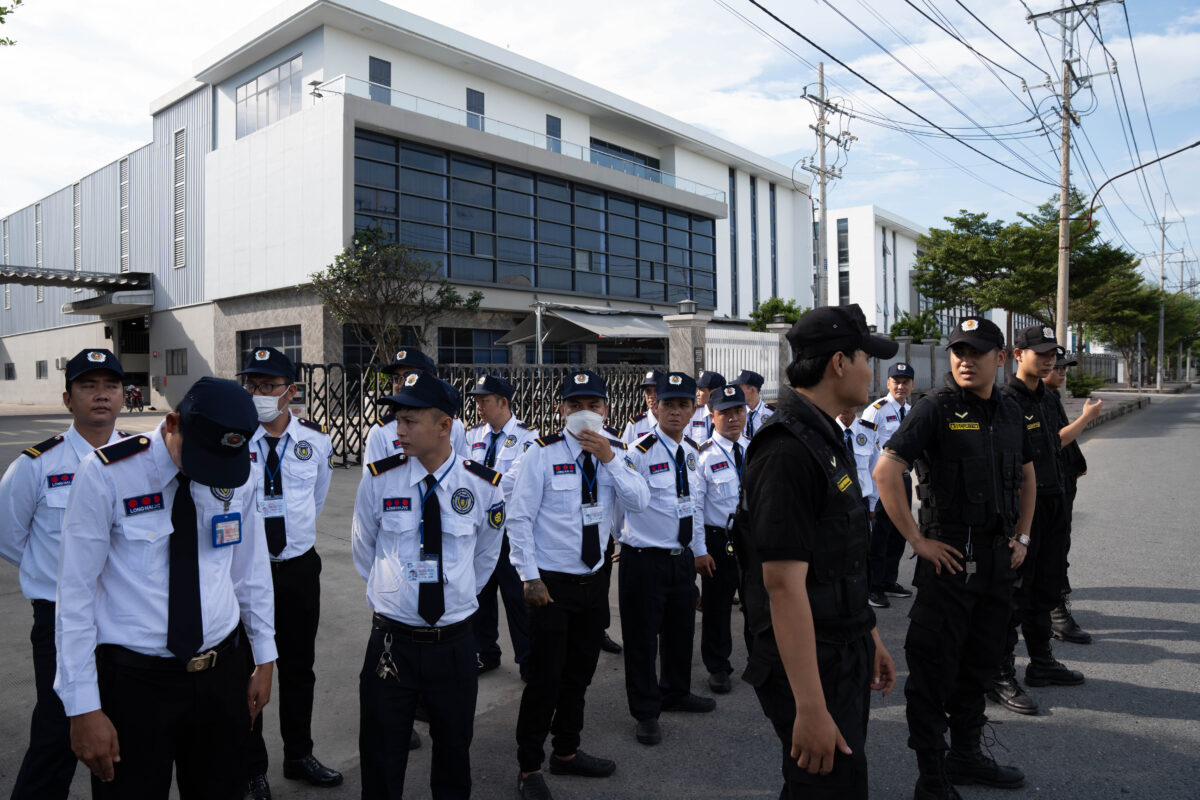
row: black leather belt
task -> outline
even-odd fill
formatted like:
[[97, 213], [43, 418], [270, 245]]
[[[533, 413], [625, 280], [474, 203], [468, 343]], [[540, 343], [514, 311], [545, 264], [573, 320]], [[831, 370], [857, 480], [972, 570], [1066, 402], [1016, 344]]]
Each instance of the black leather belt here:
[[582, 574], [576, 574], [544, 570], [540, 570], [541, 577], [557, 582], [580, 585], [585, 585], [604, 578], [605, 574], [602, 568], [594, 572]]
[[96, 649], [97, 655], [103, 660], [118, 665], [157, 671], [194, 673], [206, 671], [215, 667], [220, 656], [236, 648], [240, 640], [239, 628], [236, 628], [218, 644], [206, 652], [199, 654], [184, 662], [172, 656], [160, 657], [146, 655], [115, 644], [101, 644]]
[[472, 616], [460, 621], [446, 626], [436, 627], [415, 627], [376, 613], [373, 616], [373, 628], [419, 643], [430, 643], [449, 640], [468, 631], [472, 623]]
[[302, 553], [289, 559], [272, 559], [270, 563], [273, 569], [277, 570], [286, 568], [290, 565], [294, 565], [306, 562], [316, 556], [315, 546]]
[[629, 551], [641, 554], [655, 554], [673, 556], [681, 555], [688, 547], [670, 548], [642, 547], [635, 547], [630, 545], [622, 544], [621, 546], [622, 552]]
[[706, 535], [723, 536], [727, 535], [726, 528], [718, 526], [705, 525], [704, 528]]

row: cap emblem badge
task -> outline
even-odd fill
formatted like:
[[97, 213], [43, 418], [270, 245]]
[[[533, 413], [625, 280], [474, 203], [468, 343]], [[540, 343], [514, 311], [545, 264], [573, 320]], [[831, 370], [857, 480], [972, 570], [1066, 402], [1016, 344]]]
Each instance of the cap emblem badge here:
[[735, 388], [731, 386], [726, 386], [728, 387], [724, 387], [724, 394], [726, 397], [730, 397], [734, 396], [736, 392]]
[[232, 448], [240, 448], [246, 441], [245, 435], [237, 432], [227, 432], [221, 437], [220, 442], [221, 445]]
[[256, 351], [254, 356], [255, 360], [260, 361], [266, 361], [270, 359], [270, 354], [266, 349], [261, 349]]
[[1051, 340], [1055, 340], [1055, 334], [1054, 330], [1048, 327], [1043, 327], [1042, 332], [1044, 338]]
[[404, 361], [406, 358], [406, 350], [401, 350], [396, 353], [395, 358], [396, 361]]
[[645, 379], [653, 379], [654, 375], [654, 374], [653, 370], [646, 372]]
[[963, 320], [960, 327], [964, 331], [973, 331], [977, 330], [979, 324], [977, 320], [971, 319]]
[[682, 384], [682, 377], [677, 375], [671, 375], [668, 379], [669, 384], [677, 386]]
[[896, 367], [897, 371], [902, 372], [906, 371], [907, 369], [907, 365], [902, 363], [896, 365]]
[[573, 382], [577, 385], [586, 385], [589, 381], [589, 377], [585, 374], [581, 373], [577, 374], [573, 377]]
[[106, 360], [105, 356], [102, 352], [94, 351], [87, 352], [87, 360], [94, 363], [102, 363]]
[[405, 387], [409, 387], [413, 386], [418, 382], [419, 378], [419, 373], [414, 372], [409, 374], [405, 377], [404, 384]]

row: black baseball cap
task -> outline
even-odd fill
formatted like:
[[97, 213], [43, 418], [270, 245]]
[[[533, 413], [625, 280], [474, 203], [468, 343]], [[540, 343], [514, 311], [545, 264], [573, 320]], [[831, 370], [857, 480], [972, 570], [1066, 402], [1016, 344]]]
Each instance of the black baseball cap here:
[[815, 308], [805, 313], [793, 326], [786, 336], [792, 348], [793, 358], [797, 360], [818, 357], [842, 350], [862, 350], [870, 356], [880, 358], [892, 358], [898, 350], [899, 343], [870, 334], [864, 314], [857, 304], [840, 306], [824, 306]]
[[698, 389], [704, 389], [711, 390], [719, 388], [727, 384], [726, 379], [720, 374], [714, 371], [708, 370], [703, 370], [696, 379], [696, 385]]
[[1044, 325], [1038, 324], [1019, 329], [1014, 335], [1013, 345], [1014, 349], [1026, 349], [1042, 354], [1056, 350], [1059, 346], [1056, 338], [1054, 329]]
[[409, 347], [398, 350], [395, 354], [391, 363], [381, 370], [386, 373], [391, 373], [403, 368], [418, 369], [436, 375], [436, 365], [433, 359], [418, 349]]
[[480, 376], [475, 386], [467, 394], [472, 396], [489, 395], [497, 395], [511, 401], [514, 393], [514, 388], [510, 382], [501, 377], [493, 375]]
[[249, 354], [242, 370], [237, 375], [260, 374], [285, 378], [290, 381], [294, 381], [296, 374], [295, 366], [289, 357], [272, 347], [264, 347], [256, 350]]
[[961, 318], [949, 336], [949, 340], [945, 349], [949, 349], [960, 342], [968, 345], [981, 352], [989, 352], [994, 349], [1004, 349], [1005, 344], [1003, 333], [996, 324], [981, 316], [969, 316]]
[[711, 410], [719, 411], [747, 404], [744, 393], [740, 385], [734, 384], [728, 384], [713, 391], [709, 398], [708, 405]]
[[418, 371], [407, 374], [398, 393], [381, 398], [379, 402], [390, 405], [413, 408], [436, 408], [451, 416], [457, 414], [461, 406], [461, 395], [452, 385], [428, 372]]
[[681, 372], [670, 372], [661, 376], [657, 384], [657, 394], [659, 402], [673, 398], [683, 398], [695, 400], [696, 392], [696, 382], [691, 376]]
[[65, 371], [65, 379], [67, 385], [85, 373], [96, 370], [106, 370], [114, 373], [119, 379], [123, 380], [125, 376], [122, 366], [114, 354], [107, 349], [95, 348], [89, 348], [81, 351], [68, 362]]
[[587, 370], [570, 373], [564, 380], [560, 389], [560, 396], [563, 400], [579, 396], [596, 397], [607, 400], [607, 393], [606, 384], [603, 378], [594, 372]]
[[656, 387], [657, 383], [658, 377], [664, 374], [661, 370], [654, 369], [647, 372], [638, 388]]
[[1057, 347], [1056, 367], [1066, 367], [1078, 365], [1078, 361], [1074, 358], [1068, 359], [1066, 351], [1061, 345]]
[[748, 386], [761, 390], [765, 381], [764, 377], [760, 374], [750, 370], [742, 370], [736, 378], [729, 383], [733, 385]]
[[211, 487], [231, 489], [244, 485], [250, 474], [249, 441], [259, 424], [252, 397], [236, 381], [205, 376], [195, 382], [188, 390], [178, 407], [182, 440], [182, 470], [194, 482]]
[[896, 377], [914, 379], [915, 377], [915, 372], [912, 366], [906, 362], [897, 362], [889, 367], [887, 375], [888, 378]]

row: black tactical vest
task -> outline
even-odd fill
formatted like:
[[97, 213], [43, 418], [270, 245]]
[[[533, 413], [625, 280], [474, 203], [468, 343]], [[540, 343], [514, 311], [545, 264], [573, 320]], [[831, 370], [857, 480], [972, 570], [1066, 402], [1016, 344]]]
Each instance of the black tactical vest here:
[[[1066, 445], [1062, 446], [1060, 453], [1064, 475], [1064, 479], [1074, 479], [1087, 470], [1086, 461], [1077, 439]], [[1058, 419], [1058, 428], [1059, 432], [1070, 423], [1060, 396], [1057, 391], [1047, 391], [1047, 395], [1053, 399]]]
[[[922, 533], [930, 539], [965, 536], [969, 527], [982, 531], [999, 523], [1001, 533], [1012, 535], [1019, 513], [1018, 495], [1022, 480], [1023, 433], [1019, 407], [999, 392], [994, 392], [992, 400], [984, 401], [951, 384], [921, 399], [921, 403], [934, 403], [936, 410], [935, 446], [931, 446], [914, 463], [918, 484], [917, 494], [921, 502], [919, 517]], [[930, 453], [937, 455], [933, 461], [928, 457]]]
[[[807, 574], [806, 586], [817, 638], [826, 641], [846, 641], [856, 638], [873, 627], [874, 617], [867, 603], [868, 581], [869, 522], [858, 483], [856, 469], [839, 441], [836, 447], [812, 425], [825, 422], [819, 419], [801, 419], [814, 414], [802, 404], [796, 405], [787, 398], [752, 440], [746, 454], [747, 464], [766, 441], [778, 436], [793, 436], [823, 468], [826, 477], [824, 499], [816, 526], [821, 534], [814, 547]], [[743, 534], [754, 516], [743, 489], [732, 534], [736, 555], [743, 568], [741, 595], [751, 632], [761, 633], [771, 627], [769, 600], [762, 579], [762, 565]]]
[[1061, 457], [1061, 441], [1058, 433], [1056, 401], [1040, 382], [1037, 390], [1031, 391], [1014, 374], [1000, 391], [1016, 401], [1022, 413], [1022, 423], [1029, 437], [1037, 480], [1038, 494], [1058, 494], [1064, 491]]

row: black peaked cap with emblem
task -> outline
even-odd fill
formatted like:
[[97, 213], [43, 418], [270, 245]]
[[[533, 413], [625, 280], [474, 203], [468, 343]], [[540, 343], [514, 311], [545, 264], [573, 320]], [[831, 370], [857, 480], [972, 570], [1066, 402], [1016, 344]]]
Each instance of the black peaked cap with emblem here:
[[420, 371], [407, 374], [398, 393], [382, 398], [380, 402], [396, 406], [414, 408], [436, 408], [451, 416], [455, 416], [461, 408], [461, 395], [455, 387], [429, 372]]
[[698, 375], [696, 382], [697, 389], [706, 389], [711, 390], [719, 388], [726, 385], [726, 379], [719, 373], [709, 370], [704, 370]]
[[733, 385], [744, 386], [750, 386], [757, 389], [761, 389], [766, 381], [761, 374], [744, 368], [730, 383]]
[[660, 370], [655, 369], [646, 372], [644, 377], [638, 387], [641, 388], [656, 387], [658, 378], [660, 375], [665, 374]]
[[243, 369], [237, 373], [238, 375], [259, 374], [285, 378], [289, 381], [294, 381], [296, 377], [296, 367], [290, 358], [278, 350], [272, 347], [264, 347], [251, 351], [248, 355]]
[[1042, 354], [1057, 350], [1059, 346], [1053, 328], [1039, 324], [1022, 328], [1014, 333], [1013, 347], [1017, 349], [1027, 349]]
[[183, 443], [182, 452], [183, 472], [196, 483], [217, 488], [236, 488], [244, 484], [250, 475], [249, 440], [258, 426], [257, 412], [250, 394], [234, 381], [204, 376], [189, 388], [178, 408]]
[[607, 400], [607, 390], [606, 383], [601, 376], [591, 370], [582, 370], [568, 375], [564, 380], [560, 389], [560, 396], [563, 400], [578, 396], [589, 397], [596, 397]]
[[1056, 363], [1055, 366], [1059, 368], [1074, 366], [1078, 365], [1078, 361], [1074, 358], [1067, 358], [1067, 351], [1060, 345], [1057, 349]]
[[508, 380], [496, 375], [485, 375], [480, 377], [476, 383], [467, 394], [472, 396], [491, 395], [497, 395], [511, 401], [514, 393], [514, 388]]
[[815, 308], [805, 313], [793, 326], [786, 335], [795, 359], [808, 359], [843, 351], [863, 350], [867, 355], [878, 358], [892, 358], [898, 350], [899, 343], [870, 334], [864, 314], [856, 303], [842, 306], [824, 306]]
[[400, 349], [394, 354], [392, 362], [381, 370], [386, 373], [391, 373], [401, 369], [417, 369], [436, 375], [436, 365], [433, 359], [418, 349], [410, 347]]
[[81, 351], [68, 362], [65, 371], [65, 380], [68, 385], [85, 373], [95, 370], [105, 370], [115, 373], [118, 378], [122, 380], [125, 378], [125, 373], [120, 362], [112, 352], [106, 349], [98, 348], [90, 348]]
[[730, 384], [713, 391], [709, 398], [708, 405], [713, 411], [721, 411], [747, 404], [744, 392], [739, 384]]
[[904, 362], [897, 362], [889, 367], [887, 375], [888, 378], [895, 378], [895, 377], [915, 379], [915, 372], [911, 364]]
[[659, 402], [669, 399], [676, 398], [695, 399], [696, 393], [696, 382], [691, 376], [681, 372], [671, 372], [664, 375], [659, 379], [656, 389]]
[[989, 352], [994, 349], [1004, 349], [1004, 334], [996, 324], [981, 316], [969, 316], [961, 318], [950, 335], [946, 349], [952, 348], [955, 344], [964, 343], [981, 352]]

